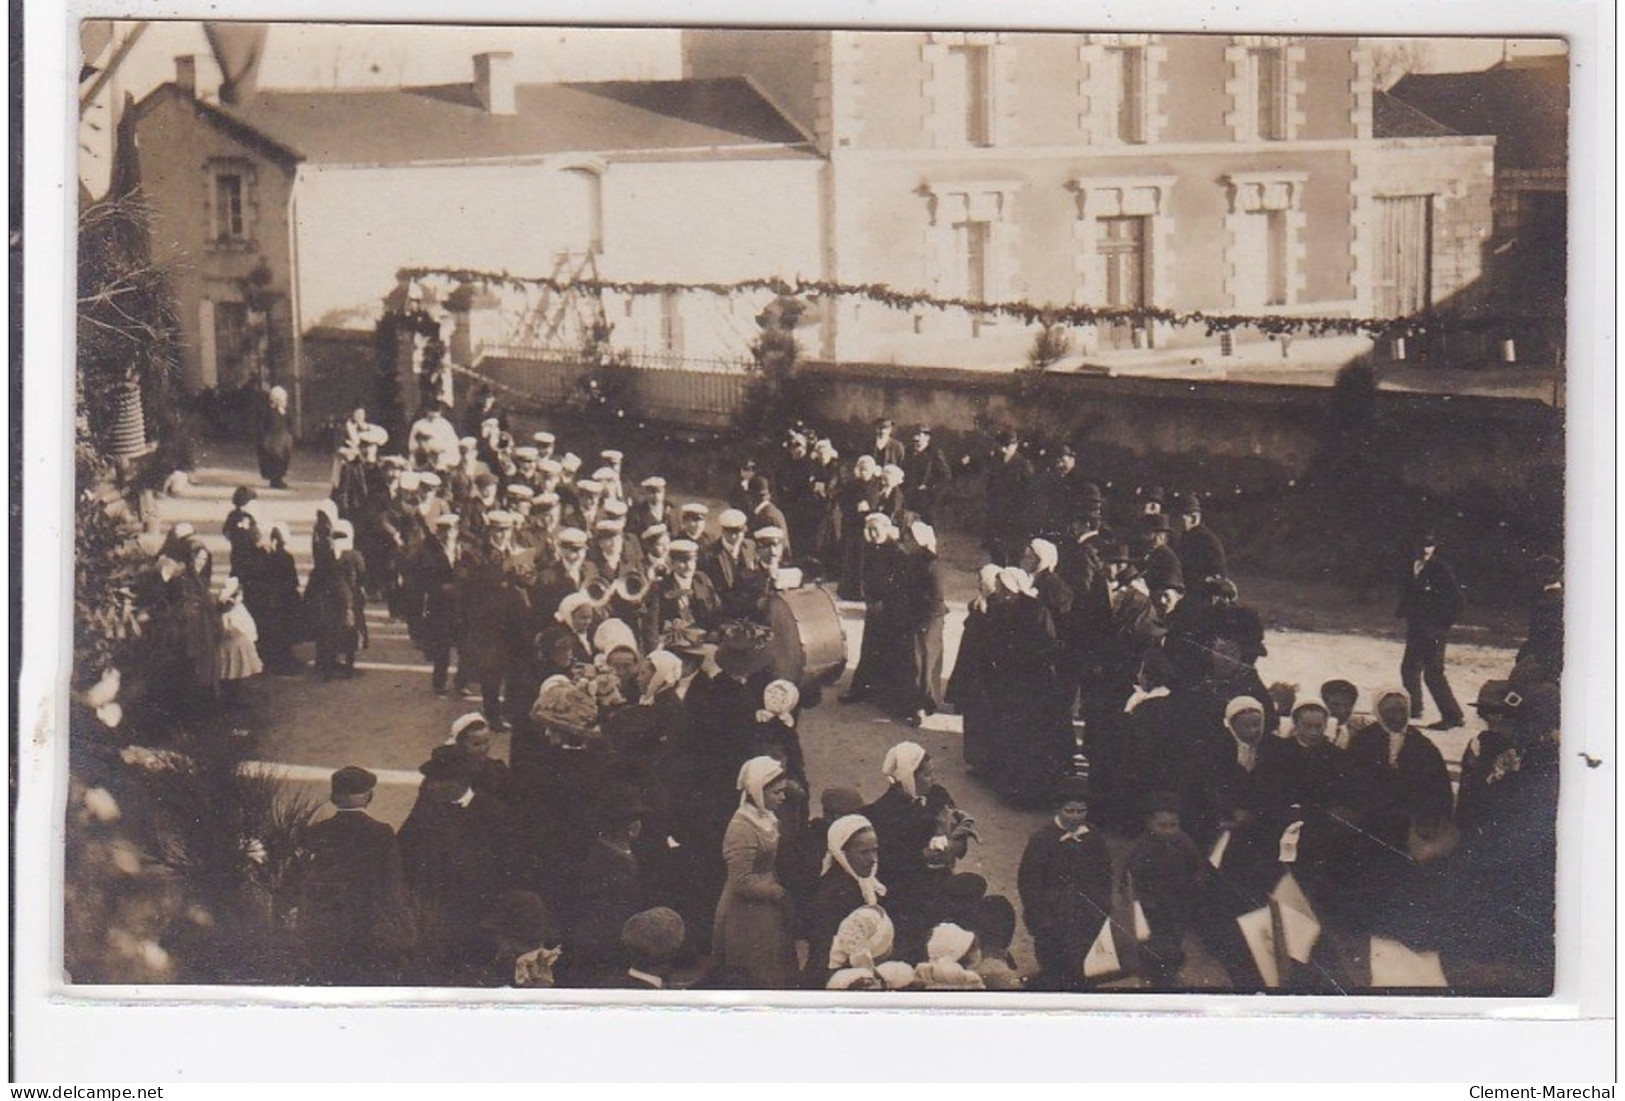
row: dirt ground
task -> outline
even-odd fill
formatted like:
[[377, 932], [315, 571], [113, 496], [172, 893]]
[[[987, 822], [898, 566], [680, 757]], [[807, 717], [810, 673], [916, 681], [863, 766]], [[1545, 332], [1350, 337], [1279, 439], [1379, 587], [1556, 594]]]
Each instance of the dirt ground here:
[[[319, 798], [325, 798], [327, 774], [345, 764], [359, 764], [381, 773], [374, 813], [395, 825], [403, 821], [415, 794], [417, 765], [442, 741], [453, 718], [479, 706], [471, 700], [437, 698], [430, 692], [429, 669], [400, 624], [389, 623], [381, 607], [368, 610], [372, 644], [360, 654], [360, 674], [352, 680], [322, 682], [312, 675], [256, 678], [247, 687], [236, 723], [254, 758], [277, 766]], [[1008, 810], [963, 770], [958, 718], [934, 715], [919, 731], [891, 722], [866, 705], [844, 706], [835, 701], [838, 688], [807, 712], [800, 731], [815, 796], [829, 785], [855, 786], [869, 799], [882, 792], [881, 761], [890, 744], [916, 740], [933, 756], [940, 781], [978, 822], [983, 842], [974, 846], [960, 869], [985, 875], [993, 892], [1015, 897], [1015, 875], [1023, 845], [1043, 815]], [[1364, 607], [1335, 592], [1281, 586], [1242, 578], [1242, 593], [1257, 592], [1266, 623], [1276, 620], [1270, 609], [1294, 600], [1300, 623], [1306, 608], [1325, 630], [1269, 630], [1265, 639], [1270, 653], [1258, 663], [1264, 680], [1294, 683], [1310, 694], [1325, 680], [1339, 676], [1362, 687], [1364, 707], [1372, 690], [1396, 682], [1403, 644], [1392, 620], [1392, 603]], [[246, 448], [216, 448], [178, 493], [158, 501], [160, 532], [183, 519], [192, 522], [219, 558], [227, 551], [220, 529], [236, 484], [259, 484]], [[287, 521], [302, 574], [309, 568], [309, 536], [315, 502], [327, 493], [329, 459], [301, 453], [287, 491], [259, 490], [264, 522]], [[1512, 665], [1513, 647], [1497, 630], [1463, 630], [1449, 652], [1448, 675], [1459, 698], [1471, 702], [1483, 682], [1505, 673]], [[946, 540], [950, 611], [946, 631], [946, 667], [951, 670], [977, 563], [974, 540], [950, 534]], [[851, 669], [863, 630], [860, 607], [841, 606]], [[1434, 737], [1448, 761], [1457, 761], [1473, 731], [1470, 727]], [[1194, 987], [1216, 984], [1210, 962], [1196, 954], [1184, 977]], [[1031, 966], [1031, 946], [1023, 931], [1015, 947], [1018, 964]], [[506, 757], [506, 737], [498, 737], [496, 753]], [[1424, 723], [1438, 716], [1430, 704]]]

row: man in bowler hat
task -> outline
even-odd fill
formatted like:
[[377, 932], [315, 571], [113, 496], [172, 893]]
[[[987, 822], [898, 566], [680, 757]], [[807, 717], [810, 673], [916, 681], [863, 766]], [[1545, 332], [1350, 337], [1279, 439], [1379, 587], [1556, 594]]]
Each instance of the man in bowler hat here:
[[1403, 580], [1397, 616], [1407, 622], [1406, 644], [1401, 666], [1401, 680], [1411, 700], [1411, 718], [1422, 716], [1422, 689], [1424, 681], [1442, 715], [1429, 729], [1443, 731], [1464, 726], [1464, 714], [1444, 673], [1447, 635], [1463, 610], [1464, 597], [1452, 569], [1438, 556], [1438, 540], [1430, 531], [1419, 538], [1416, 553]]

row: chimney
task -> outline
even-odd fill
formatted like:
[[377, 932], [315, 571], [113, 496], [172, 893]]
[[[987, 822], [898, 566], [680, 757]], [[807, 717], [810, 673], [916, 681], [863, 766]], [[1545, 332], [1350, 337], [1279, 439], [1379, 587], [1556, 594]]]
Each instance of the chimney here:
[[474, 58], [474, 86], [476, 95], [487, 113], [494, 115], [514, 115], [516, 111], [513, 77], [513, 56], [510, 51], [479, 53]]
[[197, 92], [197, 64], [195, 55], [184, 55], [175, 57], [175, 83], [180, 90], [190, 96], [195, 96]]

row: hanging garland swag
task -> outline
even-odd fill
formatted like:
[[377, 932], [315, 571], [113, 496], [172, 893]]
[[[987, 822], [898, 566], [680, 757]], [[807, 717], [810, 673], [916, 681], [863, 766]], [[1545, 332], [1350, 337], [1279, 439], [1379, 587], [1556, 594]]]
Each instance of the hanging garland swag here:
[[755, 292], [815, 297], [858, 298], [901, 310], [958, 309], [985, 316], [1006, 316], [1028, 324], [1078, 326], [1106, 323], [1202, 325], [1209, 336], [1250, 327], [1272, 336], [1309, 335], [1413, 336], [1431, 332], [1501, 330], [1526, 318], [1505, 315], [1468, 317], [1431, 313], [1393, 318], [1217, 314], [1199, 310], [1179, 311], [1157, 307], [1126, 308], [1040, 305], [1024, 301], [987, 302], [958, 297], [942, 298], [919, 292], [902, 292], [885, 285], [757, 278], [731, 283], [672, 283], [514, 276], [510, 273], [460, 269], [418, 267], [401, 269], [396, 276], [405, 282], [437, 277], [464, 284], [479, 283], [523, 289], [536, 287], [555, 293], [622, 294], [638, 296], [683, 293], [703, 293], [723, 297]]

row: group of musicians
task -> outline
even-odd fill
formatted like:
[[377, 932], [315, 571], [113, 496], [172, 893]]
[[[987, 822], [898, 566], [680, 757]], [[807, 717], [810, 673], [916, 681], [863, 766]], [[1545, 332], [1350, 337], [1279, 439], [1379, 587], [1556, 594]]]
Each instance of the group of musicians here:
[[486, 716], [496, 730], [524, 724], [537, 687], [548, 675], [592, 659], [590, 635], [597, 625], [612, 619], [628, 624], [642, 653], [661, 648], [696, 656], [726, 622], [768, 623], [768, 600], [776, 589], [798, 583], [798, 572], [787, 568], [793, 540], [785, 515], [773, 504], [770, 478], [753, 474], [744, 488], [750, 497], [716, 514], [703, 502], [672, 503], [665, 478], [651, 474], [630, 485], [621, 451], [605, 449], [591, 468], [573, 453], [559, 451], [555, 434], [539, 430], [521, 444], [505, 429], [500, 413], [482, 419], [479, 435], [458, 437], [454, 457], [430, 445], [432, 434], [413, 432], [409, 455], [380, 455], [388, 436], [358, 412], [359, 431], [338, 450], [332, 497], [339, 517], [353, 525], [356, 549], [364, 556], [370, 598], [385, 600], [433, 664], [432, 688], [439, 695], [479, 688]]

